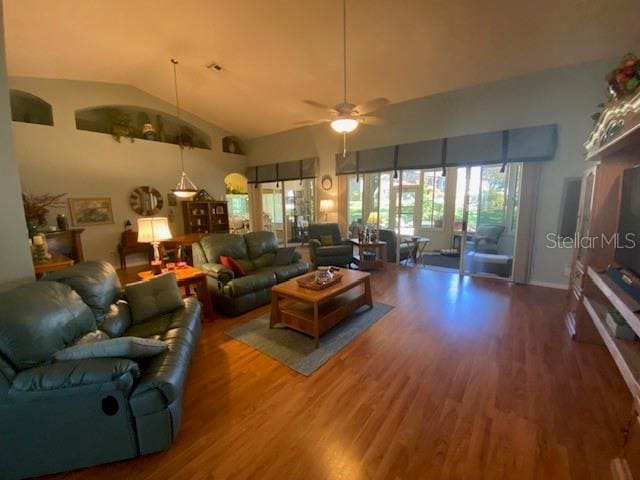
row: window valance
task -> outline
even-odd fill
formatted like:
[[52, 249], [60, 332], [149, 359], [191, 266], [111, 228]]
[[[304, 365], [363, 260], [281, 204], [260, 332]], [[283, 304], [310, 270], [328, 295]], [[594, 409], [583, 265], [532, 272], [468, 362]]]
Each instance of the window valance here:
[[246, 176], [249, 184], [265, 183], [292, 180], [298, 180], [315, 178], [317, 175], [317, 169], [318, 157], [312, 157], [303, 159], [278, 163], [246, 167]]
[[341, 152], [336, 155], [336, 174], [341, 175], [412, 169], [424, 169], [451, 166], [467, 166], [502, 163], [553, 160], [557, 146], [557, 125], [542, 125], [485, 133], [429, 140], [398, 145], [350, 152], [344, 158]]

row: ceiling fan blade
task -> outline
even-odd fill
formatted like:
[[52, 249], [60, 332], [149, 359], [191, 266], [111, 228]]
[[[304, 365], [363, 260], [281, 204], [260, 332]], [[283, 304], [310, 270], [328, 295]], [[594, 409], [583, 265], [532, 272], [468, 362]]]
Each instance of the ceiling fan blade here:
[[357, 117], [360, 122], [365, 125], [383, 125], [387, 123], [386, 120], [383, 119], [379, 117], [367, 115], [363, 115]]
[[306, 100], [302, 100], [302, 102], [312, 107], [321, 109], [326, 110], [332, 110], [332, 108], [328, 106], [318, 102], [312, 100], [304, 99]]
[[292, 125], [303, 126], [307, 125], [311, 125], [328, 122], [331, 121], [328, 119], [318, 119], [314, 120], [305, 120], [293, 122]]
[[389, 100], [383, 97], [378, 97], [356, 106], [353, 110], [353, 113], [357, 115], [364, 115], [379, 109], [389, 104], [390, 102]]

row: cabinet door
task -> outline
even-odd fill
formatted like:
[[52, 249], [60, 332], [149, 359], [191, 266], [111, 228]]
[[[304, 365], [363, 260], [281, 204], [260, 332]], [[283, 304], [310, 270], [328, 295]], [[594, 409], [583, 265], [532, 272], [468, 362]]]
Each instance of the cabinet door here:
[[596, 165], [587, 170], [583, 178], [582, 197], [578, 216], [577, 229], [577, 236], [576, 240], [578, 243], [576, 257], [576, 261], [583, 267], [586, 261], [587, 249], [583, 246], [586, 243], [580, 240], [589, 235], [593, 197], [593, 192], [595, 183], [596, 169]]

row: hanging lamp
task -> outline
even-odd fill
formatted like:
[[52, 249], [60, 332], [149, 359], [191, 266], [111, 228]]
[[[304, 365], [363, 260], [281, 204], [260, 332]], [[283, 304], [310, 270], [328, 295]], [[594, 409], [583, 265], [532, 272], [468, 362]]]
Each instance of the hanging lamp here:
[[[182, 138], [179, 133], [178, 139], [179, 143], [178, 144], [180, 150], [181, 170], [181, 175], [176, 187], [171, 191], [176, 197], [184, 199], [190, 199], [199, 191], [194, 184], [189, 178], [185, 171], [184, 164], [184, 147], [182, 143]], [[175, 59], [170, 59], [173, 66], [174, 82], [177, 117], [180, 121], [180, 111], [177, 78], [176, 67], [179, 62]]]

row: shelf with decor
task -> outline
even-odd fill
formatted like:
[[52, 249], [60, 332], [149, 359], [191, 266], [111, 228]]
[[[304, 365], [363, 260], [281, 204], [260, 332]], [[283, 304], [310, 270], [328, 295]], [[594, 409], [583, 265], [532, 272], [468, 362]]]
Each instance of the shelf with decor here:
[[185, 234], [194, 233], [229, 233], [229, 227], [228, 206], [226, 201], [206, 200], [199, 201], [196, 200], [192, 201], [186, 201], [182, 202], [184, 229]]
[[178, 117], [164, 112], [144, 107], [128, 105], [111, 105], [80, 109], [75, 112], [76, 129], [81, 130], [112, 135], [119, 143], [123, 140], [143, 140], [180, 145], [190, 148], [212, 149], [212, 141], [210, 136], [202, 130]]

